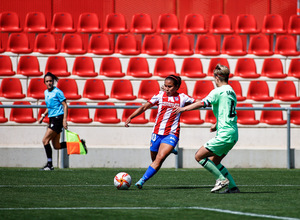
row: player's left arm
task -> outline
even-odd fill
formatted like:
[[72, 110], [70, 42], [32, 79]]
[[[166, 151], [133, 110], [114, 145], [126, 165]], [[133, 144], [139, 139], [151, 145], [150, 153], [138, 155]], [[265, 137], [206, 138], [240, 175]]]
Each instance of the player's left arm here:
[[207, 105], [206, 103], [200, 100], [197, 100], [197, 101], [191, 104], [187, 105], [184, 107], [176, 107], [174, 108], [174, 112], [177, 114], [181, 113], [185, 111], [188, 111], [200, 108], [206, 107]]
[[66, 130], [68, 128], [67, 119], [68, 110], [68, 106], [66, 102], [66, 100], [64, 100], [63, 102], [62, 100], [63, 110], [64, 108], [63, 122], [63, 126]]

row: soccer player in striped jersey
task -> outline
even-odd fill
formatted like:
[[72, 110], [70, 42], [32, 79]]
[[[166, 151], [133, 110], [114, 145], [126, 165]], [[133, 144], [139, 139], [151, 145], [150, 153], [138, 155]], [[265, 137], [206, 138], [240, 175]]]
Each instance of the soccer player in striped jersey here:
[[240, 192], [236, 185], [236, 184], [229, 172], [221, 163], [222, 160], [234, 146], [238, 140], [238, 132], [236, 110], [236, 94], [230, 85], [228, 85], [228, 81], [230, 72], [228, 68], [225, 66], [218, 64], [214, 70], [214, 77], [217, 88], [211, 91], [208, 96], [201, 101], [198, 101], [188, 106], [182, 108], [180, 107], [176, 107], [175, 112], [179, 114], [186, 111], [208, 106], [212, 106], [213, 112], [217, 120], [216, 124], [212, 125], [210, 132], [217, 131], [216, 137], [207, 142], [196, 152], [195, 157], [196, 161], [200, 163], [201, 165], [215, 176], [216, 183], [211, 192], [216, 192], [227, 186], [229, 187], [222, 193], [238, 193]]
[[196, 100], [183, 93], [179, 93], [176, 91], [180, 88], [181, 82], [181, 78], [175, 75], [171, 75], [166, 78], [162, 87], [162, 91], [155, 95], [146, 103], [134, 112], [128, 118], [125, 123], [125, 127], [129, 127], [129, 124], [132, 119], [141, 114], [153, 106], [158, 105], [158, 111], [153, 130], [150, 147], [150, 151], [152, 162], [141, 179], [135, 184], [140, 190], [144, 183], [157, 173], [164, 161], [168, 156], [174, 149], [178, 143], [180, 130], [180, 114], [176, 114], [174, 111], [174, 107], [184, 107], [184, 106], [195, 102]]

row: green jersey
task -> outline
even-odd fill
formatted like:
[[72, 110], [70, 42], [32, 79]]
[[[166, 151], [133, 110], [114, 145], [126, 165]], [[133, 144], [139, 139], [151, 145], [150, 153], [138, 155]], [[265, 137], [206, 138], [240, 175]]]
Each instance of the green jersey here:
[[207, 104], [211, 104], [214, 114], [217, 120], [217, 134], [226, 139], [225, 142], [229, 142], [233, 141], [233, 139], [237, 141], [238, 133], [237, 122], [236, 109], [236, 105], [237, 101], [235, 92], [230, 85], [222, 85], [224, 86], [218, 87], [211, 91], [207, 97], [203, 101]]

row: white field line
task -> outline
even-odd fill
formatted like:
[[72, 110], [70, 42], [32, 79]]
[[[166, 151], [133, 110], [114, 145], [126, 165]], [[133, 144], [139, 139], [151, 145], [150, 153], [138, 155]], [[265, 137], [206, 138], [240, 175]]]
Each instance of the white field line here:
[[273, 219], [288, 220], [300, 220], [299, 218], [295, 218], [279, 216], [268, 215], [251, 213], [235, 211], [219, 209], [203, 207], [38, 207], [34, 208], [0, 208], [0, 211], [22, 211], [43, 210], [182, 210], [186, 209], [193, 210], [200, 210], [209, 211], [228, 214], [246, 216], [265, 218]]
[[[0, 185], [0, 188], [15, 188], [32, 187], [110, 187], [114, 185], [112, 184], [110, 185]], [[282, 184], [278, 185], [237, 185], [240, 187], [300, 187], [300, 185], [294, 185], [286, 184], [288, 185]], [[147, 187], [211, 187], [214, 185], [147, 185]]]

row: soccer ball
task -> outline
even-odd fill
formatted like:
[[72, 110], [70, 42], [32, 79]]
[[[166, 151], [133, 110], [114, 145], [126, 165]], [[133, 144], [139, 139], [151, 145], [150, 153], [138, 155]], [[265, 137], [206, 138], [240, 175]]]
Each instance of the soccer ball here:
[[130, 187], [131, 183], [131, 176], [128, 174], [124, 172], [121, 172], [117, 174], [114, 178], [114, 183], [115, 187], [119, 190], [126, 190]]

